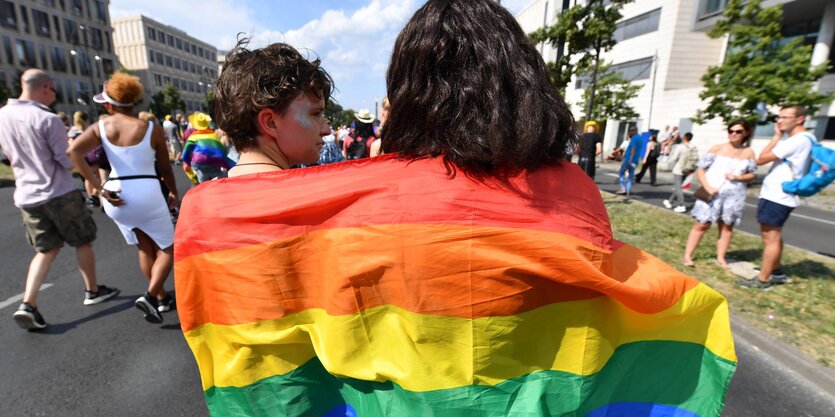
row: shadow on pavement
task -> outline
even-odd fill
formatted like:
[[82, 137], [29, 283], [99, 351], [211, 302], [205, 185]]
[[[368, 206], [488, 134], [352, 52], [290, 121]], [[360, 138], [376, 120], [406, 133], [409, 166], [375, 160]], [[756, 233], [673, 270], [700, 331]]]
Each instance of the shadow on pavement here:
[[[111, 305], [106, 309], [98, 311], [90, 315], [70, 322], [62, 323], [52, 323], [48, 322], [48, 327], [39, 333], [49, 335], [58, 335], [63, 334], [83, 324], [97, 319], [103, 317], [124, 311], [134, 308], [134, 300], [139, 296], [126, 296], [122, 295], [114, 298], [108, 301]], [[116, 304], [119, 300], [124, 302]]]
[[[835, 280], [835, 272], [825, 264], [811, 259], [806, 259], [790, 264], [784, 264], [783, 267], [784, 272], [793, 278], [807, 279], [814, 278], [820, 278], [828, 280]], [[761, 263], [762, 251], [754, 249], [747, 249], [745, 250], [735, 250], [729, 251], [727, 255], [729, 259], [744, 261], [748, 261], [758, 265]]]

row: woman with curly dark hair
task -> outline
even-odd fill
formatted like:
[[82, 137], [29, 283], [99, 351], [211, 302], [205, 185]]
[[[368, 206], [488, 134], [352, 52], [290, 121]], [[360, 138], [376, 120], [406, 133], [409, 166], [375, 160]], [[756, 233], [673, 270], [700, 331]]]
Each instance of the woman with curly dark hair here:
[[[255, 135], [249, 166], [232, 168], [262, 170], [206, 183], [188, 193], [178, 222], [175, 271], [182, 329], [200, 368], [208, 409], [215, 416], [307, 415], [314, 416], [582, 416], [668, 414], [718, 416], [733, 367], [734, 356], [726, 305], [722, 296], [638, 249], [614, 239], [598, 187], [578, 166], [566, 160], [576, 134], [571, 113], [549, 80], [546, 65], [511, 14], [492, 0], [429, 0], [411, 19], [397, 38], [387, 78], [391, 112], [382, 134], [383, 156], [287, 171], [288, 163], [316, 161], [317, 117], [329, 90], [315, 88], [314, 63], [270, 69], [286, 59], [257, 51], [230, 54], [218, 84], [221, 126], [241, 142], [243, 133]], [[273, 81], [283, 80], [288, 106], [233, 106], [239, 97], [255, 104], [277, 89], [240, 70], [267, 71]], [[251, 131], [231, 129], [242, 117], [237, 112], [256, 114]], [[288, 45], [267, 47], [295, 57]], [[300, 134], [287, 136], [282, 125]]]

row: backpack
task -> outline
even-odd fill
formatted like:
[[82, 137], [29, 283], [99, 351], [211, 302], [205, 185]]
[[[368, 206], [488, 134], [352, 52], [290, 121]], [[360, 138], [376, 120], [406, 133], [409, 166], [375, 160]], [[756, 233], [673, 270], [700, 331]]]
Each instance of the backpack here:
[[364, 158], [366, 157], [366, 152], [365, 139], [358, 137], [357, 138], [353, 138], [353, 140], [348, 146], [346, 150], [347, 159], [352, 160]]
[[682, 171], [685, 176], [695, 171], [700, 158], [698, 150], [695, 146], [690, 146], [688, 151], [682, 164]]
[[813, 144], [810, 154], [811, 163], [809, 168], [805, 175], [798, 179], [791, 181], [784, 182], [781, 187], [785, 193], [806, 197], [814, 195], [826, 187], [835, 180], [835, 170], [832, 169], [835, 164], [835, 150], [823, 146], [810, 135], [805, 135]]
[[653, 148], [650, 152], [649, 156], [656, 159], [660, 157], [661, 151], [660, 153], [661, 147], [660, 143], [656, 142], [655, 141], [655, 145]]

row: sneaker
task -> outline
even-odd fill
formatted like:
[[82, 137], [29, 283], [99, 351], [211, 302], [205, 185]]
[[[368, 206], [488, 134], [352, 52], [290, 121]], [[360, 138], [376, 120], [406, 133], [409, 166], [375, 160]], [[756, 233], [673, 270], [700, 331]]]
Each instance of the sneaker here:
[[86, 202], [89, 207], [93, 208], [100, 207], [100, 199], [97, 197], [89, 196], [91, 197], [87, 197]]
[[624, 189], [620, 189], [616, 191], [615, 194], [622, 195], [628, 194], [626, 193], [628, 192]]
[[769, 289], [772, 285], [770, 281], [766, 282], [762, 282], [756, 277], [750, 279], [742, 279], [737, 281], [737, 285], [748, 288], [759, 289], [765, 290]]
[[[778, 269], [773, 271], [771, 275], [769, 280], [771, 284], [776, 285], [791, 283], [792, 279], [780, 269]], [[754, 270], [759, 271], [762, 269], [759, 267], [755, 267]]]
[[120, 290], [116, 288], [112, 288], [102, 285], [97, 285], [98, 290], [97, 292], [85, 291], [85, 299], [83, 303], [85, 305], [95, 305], [114, 297], [120, 293]]
[[46, 323], [36, 307], [33, 307], [27, 303], [22, 303], [13, 315], [14, 320], [21, 328], [29, 330], [39, 330], [47, 327]]
[[174, 297], [167, 293], [166, 292], [166, 296], [162, 299], [158, 299], [158, 305], [157, 310], [161, 313], [170, 311], [176, 308]]
[[145, 320], [151, 323], [163, 323], [163, 318], [158, 309], [158, 305], [156, 297], [153, 296], [146, 292], [144, 295], [136, 299], [134, 306], [143, 312]]
[[686, 212], [686, 207], [684, 206], [678, 206], [674, 208], [673, 211], [677, 213], [682, 213]]
[[663, 206], [668, 209], [672, 209], [672, 205], [669, 200], [666, 199], [662, 201]]

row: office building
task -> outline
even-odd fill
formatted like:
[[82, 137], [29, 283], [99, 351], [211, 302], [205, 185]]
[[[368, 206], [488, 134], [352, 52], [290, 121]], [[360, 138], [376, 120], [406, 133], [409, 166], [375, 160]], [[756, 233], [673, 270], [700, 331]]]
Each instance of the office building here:
[[166, 84], [171, 84], [179, 93], [185, 104], [184, 112], [206, 110], [205, 94], [211, 88], [218, 76], [217, 50], [214, 46], [193, 37], [178, 29], [156, 21], [145, 16], [139, 15], [113, 20], [113, 37], [116, 53], [123, 65], [133, 73], [141, 78], [146, 90], [143, 106], [147, 106], [152, 95], [163, 89]]
[[71, 113], [77, 110], [93, 111], [94, 104], [90, 101], [91, 94], [100, 91], [102, 84], [119, 65], [114, 52], [107, 0], [0, 0], [0, 37], [3, 51], [0, 55], [0, 83], [13, 98], [20, 94], [20, 74], [28, 68], [41, 68], [50, 74], [55, 80], [57, 100], [53, 106], [56, 110]]
[[[728, 0], [637, 0], [624, 7], [614, 35], [618, 42], [612, 50], [602, 54], [603, 59], [613, 64], [612, 69], [643, 88], [630, 103], [640, 116], [635, 120], [607, 120], [604, 138], [604, 155], [622, 142], [629, 125], [636, 124], [642, 131], [650, 128], [661, 129], [667, 125], [679, 127], [681, 131], [694, 133], [696, 145], [704, 152], [712, 146], [727, 139], [724, 123], [718, 119], [697, 126], [692, 120], [698, 109], [705, 107], [698, 95], [703, 89], [702, 77], [709, 67], [721, 64], [725, 56], [726, 39], [710, 39], [706, 33], [715, 25]], [[835, 60], [833, 41], [835, 34], [835, 0], [766, 0], [763, 5], [783, 4], [783, 33], [786, 38], [801, 38], [805, 44], [814, 46], [813, 55], [810, 65]], [[558, 19], [564, 0], [535, 0], [517, 15], [517, 19], [525, 31], [529, 33]], [[827, 105], [807, 121], [807, 125], [820, 138], [835, 140], [835, 105]], [[586, 86], [583, 79], [575, 79], [566, 89], [566, 100], [571, 104], [576, 118], [580, 118], [585, 112], [578, 107]], [[753, 148], [758, 151], [773, 133], [773, 124], [757, 127]], [[830, 92], [835, 91], [835, 67], [831, 67], [829, 73], [818, 84], [819, 91]], [[556, 49], [544, 43], [537, 46], [546, 61], [555, 61]], [[589, 0], [577, 0], [582, 4]]]

